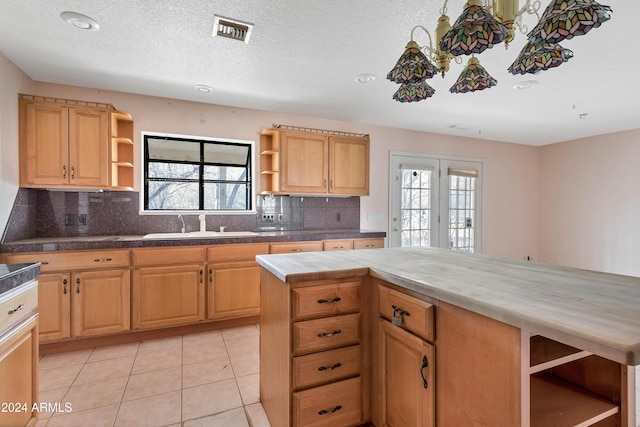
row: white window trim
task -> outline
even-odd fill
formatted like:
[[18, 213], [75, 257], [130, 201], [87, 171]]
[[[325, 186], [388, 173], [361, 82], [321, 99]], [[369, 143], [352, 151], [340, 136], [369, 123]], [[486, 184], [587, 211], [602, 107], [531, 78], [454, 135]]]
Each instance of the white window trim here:
[[209, 141], [220, 142], [242, 143], [251, 145], [251, 178], [252, 182], [251, 189], [252, 210], [233, 210], [176, 210], [150, 211], [144, 210], [144, 196], [143, 191], [140, 192], [139, 203], [139, 215], [169, 215], [174, 216], [179, 214], [183, 215], [187, 215], [191, 214], [196, 215], [203, 213], [207, 215], [257, 215], [256, 207], [257, 203], [256, 190], [257, 183], [256, 178], [257, 158], [256, 149], [257, 145], [256, 141], [250, 140], [243, 140], [223, 138], [217, 138], [184, 134], [162, 133], [157, 132], [141, 131], [140, 164], [140, 178], [141, 188], [144, 188], [144, 158], [143, 147], [145, 136], [164, 137], [174, 138], [197, 139]]

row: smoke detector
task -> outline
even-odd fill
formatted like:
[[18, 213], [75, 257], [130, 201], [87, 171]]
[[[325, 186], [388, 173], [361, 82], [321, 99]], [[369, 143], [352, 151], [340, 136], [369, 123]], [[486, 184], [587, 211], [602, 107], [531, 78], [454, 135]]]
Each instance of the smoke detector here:
[[214, 15], [214, 23], [212, 36], [217, 37], [223, 37], [248, 43], [254, 26], [254, 24], [244, 22], [237, 20]]

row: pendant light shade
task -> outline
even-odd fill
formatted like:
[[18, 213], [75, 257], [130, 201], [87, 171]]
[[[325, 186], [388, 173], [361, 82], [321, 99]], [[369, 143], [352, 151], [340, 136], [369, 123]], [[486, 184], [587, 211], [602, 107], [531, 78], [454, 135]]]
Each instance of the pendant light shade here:
[[507, 70], [513, 74], [523, 74], [530, 73], [534, 74], [541, 71], [556, 67], [567, 61], [573, 57], [573, 52], [560, 46], [558, 43], [549, 43], [535, 44], [528, 42], [524, 47], [516, 59]]
[[597, 28], [604, 22], [610, 19], [612, 11], [610, 7], [601, 5], [591, 0], [553, 0], [548, 6], [537, 24], [527, 36], [532, 43], [537, 44], [544, 42], [549, 43], [557, 43], [563, 40], [586, 34], [593, 28]]
[[508, 33], [507, 28], [499, 22], [486, 10], [482, 6], [480, 0], [469, 0], [466, 7], [463, 12], [450, 29], [440, 41], [439, 46], [441, 50], [454, 56], [476, 54], [480, 53], [496, 44], [501, 43]]
[[399, 84], [407, 83], [408, 84], [414, 84], [425, 80], [432, 77], [438, 72], [438, 68], [433, 64], [429, 60], [420, 49], [417, 43], [412, 40], [406, 46], [405, 51], [401, 56], [394, 67], [387, 75], [387, 79]]
[[434, 89], [427, 84], [426, 81], [424, 81], [414, 84], [409, 84], [405, 83], [400, 85], [399, 89], [393, 94], [393, 99], [401, 103], [414, 102], [420, 101], [430, 97], [435, 93], [435, 89]]
[[467, 65], [454, 84], [450, 89], [450, 93], [464, 93], [482, 90], [495, 86], [497, 82], [494, 78], [490, 76], [486, 70], [479, 64], [479, 60], [473, 55], [469, 60]]

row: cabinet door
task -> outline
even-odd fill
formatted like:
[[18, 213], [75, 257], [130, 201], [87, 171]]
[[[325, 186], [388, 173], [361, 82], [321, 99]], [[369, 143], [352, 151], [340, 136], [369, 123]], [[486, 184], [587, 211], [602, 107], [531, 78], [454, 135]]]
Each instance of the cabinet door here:
[[311, 194], [325, 194], [328, 190], [328, 136], [311, 132], [299, 132], [287, 131], [282, 134], [280, 151], [281, 161], [280, 168], [281, 182], [280, 191], [288, 193]]
[[37, 314], [33, 315], [5, 334], [0, 337], [0, 377], [2, 381], [0, 388], [0, 401], [4, 405], [14, 405], [3, 407], [0, 416], [0, 426], [12, 427], [17, 426], [34, 426], [37, 420], [37, 411], [32, 411], [32, 406], [38, 402], [37, 376], [38, 372], [38, 340], [36, 332]]
[[204, 265], [184, 265], [182, 266], [155, 267], [135, 269], [133, 273], [133, 329], [157, 328], [198, 322], [204, 320]]
[[21, 175], [22, 181], [21, 186], [36, 185], [34, 186], [65, 184], [69, 183], [68, 144], [68, 108], [62, 105], [50, 104], [26, 103], [21, 106], [21, 112], [25, 113], [21, 120], [21, 143]]
[[71, 292], [70, 275], [64, 273], [56, 274], [42, 274], [38, 279], [38, 297], [39, 321], [39, 338], [41, 343], [52, 341], [62, 340], [70, 337], [70, 310]]
[[128, 269], [116, 270], [90, 271], [72, 274], [71, 285], [73, 317], [73, 337], [100, 335], [130, 330], [130, 274]]
[[329, 154], [330, 152], [329, 192], [333, 194], [360, 195], [369, 195], [369, 138], [342, 136], [331, 136], [330, 140]]
[[70, 184], [87, 187], [106, 187], [108, 183], [109, 150], [108, 129], [108, 114], [106, 110], [91, 108], [78, 108], [69, 108], [69, 162], [70, 166], [69, 175]]
[[380, 319], [379, 324], [380, 343], [379, 354], [380, 365], [378, 372], [381, 388], [381, 402], [376, 403], [380, 405], [382, 421], [377, 425], [388, 427], [430, 427], [435, 425], [434, 405], [435, 401], [435, 352], [433, 346], [398, 327], [391, 325], [388, 321]]
[[222, 319], [258, 315], [260, 311], [260, 268], [258, 264], [252, 261], [221, 264], [210, 264], [207, 289], [208, 295], [207, 305], [208, 311], [207, 319]]

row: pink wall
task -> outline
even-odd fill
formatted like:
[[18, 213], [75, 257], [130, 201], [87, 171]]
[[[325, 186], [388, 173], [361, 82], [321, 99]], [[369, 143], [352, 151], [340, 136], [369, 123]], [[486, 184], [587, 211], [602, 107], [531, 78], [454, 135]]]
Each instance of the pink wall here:
[[[17, 93], [25, 92], [39, 95], [111, 103], [117, 108], [131, 113], [135, 120], [136, 140], [136, 161], [140, 159], [140, 131], [147, 131], [222, 137], [223, 138], [258, 140], [260, 130], [276, 123], [371, 134], [371, 196], [361, 198], [361, 212], [365, 220], [367, 213], [383, 213], [383, 222], [361, 222], [362, 228], [387, 231], [389, 151], [396, 151], [420, 153], [430, 155], [458, 156], [483, 160], [485, 176], [484, 189], [484, 226], [483, 253], [522, 259], [527, 256], [538, 257], [538, 214], [539, 148], [484, 140], [409, 131], [399, 129], [253, 110], [242, 109], [199, 103], [35, 82], [25, 86], [22, 81], [29, 78], [20, 72], [16, 76], [4, 77], [5, 73], [0, 73], [0, 84], [6, 87], [5, 94], [0, 101], [0, 111], [10, 113], [6, 121], [11, 127], [8, 138], [3, 138], [0, 145], [3, 156], [1, 164], [3, 180], [0, 184], [3, 193], [0, 226], [4, 229], [17, 187], [18, 178], [17, 161]], [[0, 56], [2, 69], [17, 70], [10, 62]], [[135, 188], [140, 189], [139, 177]]]
[[638, 256], [640, 237], [640, 168], [638, 164], [640, 157], [640, 129], [550, 145], [540, 148], [540, 259], [545, 262], [630, 275], [640, 276], [640, 262]]

